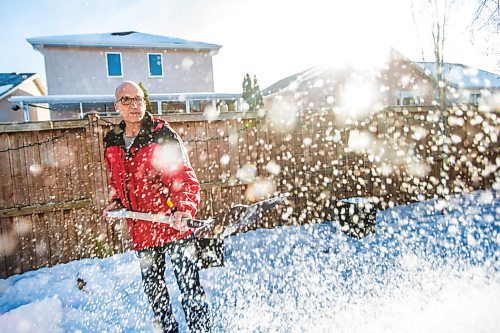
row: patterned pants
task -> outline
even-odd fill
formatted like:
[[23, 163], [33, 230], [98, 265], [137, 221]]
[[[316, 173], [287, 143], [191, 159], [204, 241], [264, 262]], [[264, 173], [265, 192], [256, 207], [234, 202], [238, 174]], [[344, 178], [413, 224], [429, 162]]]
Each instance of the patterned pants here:
[[197, 263], [196, 244], [196, 240], [192, 235], [187, 238], [158, 247], [145, 249], [138, 252], [140, 263], [141, 273], [145, 292], [153, 309], [156, 321], [159, 321], [163, 328], [164, 332], [178, 332], [178, 323], [172, 311], [171, 303], [164, 276], [166, 259], [165, 254], [169, 255], [172, 263], [174, 272], [181, 295], [181, 302], [188, 326], [190, 332], [210, 332], [210, 313], [205, 293], [199, 279], [199, 269]]

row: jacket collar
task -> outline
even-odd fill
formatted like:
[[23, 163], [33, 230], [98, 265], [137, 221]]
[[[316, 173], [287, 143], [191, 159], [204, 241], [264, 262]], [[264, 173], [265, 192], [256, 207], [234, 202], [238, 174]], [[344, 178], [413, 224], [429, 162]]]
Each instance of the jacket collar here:
[[[132, 148], [140, 148], [148, 145], [153, 141], [154, 123], [154, 117], [147, 111], [141, 123], [141, 129], [138, 134], [132, 145], [130, 151], [136, 150]], [[125, 145], [123, 137], [126, 125], [125, 121], [122, 120], [118, 125], [113, 128], [114, 145], [124, 147]]]
[[[154, 120], [152, 115], [148, 112], [146, 112], [144, 117], [141, 122], [141, 129], [138, 134], [137, 137], [146, 135], [153, 132]], [[125, 131], [126, 124], [124, 120], [123, 120], [117, 125], [119, 126], [115, 126], [114, 131], [115, 135], [119, 135], [123, 136], [123, 132]]]

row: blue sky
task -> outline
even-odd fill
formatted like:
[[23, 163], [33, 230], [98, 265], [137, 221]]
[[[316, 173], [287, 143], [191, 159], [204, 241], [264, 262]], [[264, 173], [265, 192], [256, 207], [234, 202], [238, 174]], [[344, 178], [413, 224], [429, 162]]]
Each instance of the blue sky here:
[[[32, 49], [26, 38], [40, 36], [121, 31], [133, 30], [142, 32], [209, 42], [223, 45], [219, 54], [214, 57], [214, 75], [216, 92], [240, 92], [243, 75], [247, 72], [258, 76], [262, 89], [282, 78], [315, 65], [330, 63], [340, 63], [348, 59], [362, 62], [368, 59], [375, 59], [391, 45], [413, 60], [422, 60], [422, 50], [428, 61], [432, 61], [430, 45], [425, 41], [426, 34], [424, 25], [417, 30], [412, 18], [410, 0], [351, 1], [325, 0], [294, 1], [270, 0], [214, 0], [210, 1], [194, 0], [150, 0], [146, 1], [116, 0], [65, 1], [61, 0], [23, 0], [2, 2], [3, 24], [0, 35], [4, 51], [0, 55], [0, 72], [39, 72], [44, 76], [43, 56]], [[481, 45], [472, 45], [465, 33], [467, 29], [465, 23], [473, 11], [471, 5], [475, 0], [464, 1], [453, 13], [447, 43], [446, 61], [462, 63], [495, 72], [495, 56], [481, 54]]]

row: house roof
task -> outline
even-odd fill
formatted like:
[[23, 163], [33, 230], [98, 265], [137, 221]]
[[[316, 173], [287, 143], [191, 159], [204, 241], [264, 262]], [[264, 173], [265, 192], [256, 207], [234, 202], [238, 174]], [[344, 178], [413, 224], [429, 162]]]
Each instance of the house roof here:
[[[444, 63], [445, 79], [448, 83], [457, 88], [482, 89], [500, 88], [500, 75], [460, 64]], [[310, 81], [313, 82], [322, 74], [328, 71], [332, 74], [339, 71], [339, 70], [332, 67], [316, 66], [290, 76], [280, 80], [263, 90], [263, 95], [266, 96], [285, 91], [296, 89], [298, 85], [302, 85]], [[399, 55], [402, 58], [431, 79], [436, 77], [433, 62], [413, 62]], [[348, 70], [346, 67], [344, 70]]]
[[358, 76], [362, 74], [371, 75], [371, 71], [358, 72], [353, 68], [347, 66], [342, 68], [333, 66], [322, 65], [309, 68], [305, 70], [280, 80], [266, 88], [262, 91], [263, 97], [277, 93], [296, 90], [299, 86], [304, 87], [304, 86], [315, 87], [320, 77], [327, 78], [326, 82], [335, 81], [337, 75], [356, 75]]
[[[450, 63], [444, 63], [444, 69], [443, 67], [444, 78], [448, 83], [458, 88], [478, 89], [487, 88], [500, 88], [500, 75], [489, 72], [471, 67], [462, 64]], [[416, 62], [415, 64], [435, 79], [437, 78], [435, 69], [434, 62]]]
[[303, 71], [298, 73], [297, 73], [285, 78], [278, 81], [268, 87], [264, 89], [263, 88], [262, 94], [265, 96], [280, 92], [281, 91], [287, 87], [291, 86], [290, 85], [298, 80], [300, 75], [307, 71]]
[[216, 50], [217, 52], [221, 47], [221, 45], [207, 43], [165, 36], [148, 34], [134, 31], [128, 31], [124, 32], [116, 32], [96, 34], [63, 35], [27, 38], [27, 41], [37, 49], [44, 46], [68, 46], [91, 47], [109, 47], [132, 48], [147, 48], [170, 49]]
[[[0, 99], [1, 99], [10, 94], [17, 89], [20, 84], [27, 80], [39, 78], [39, 75], [35, 73], [0, 73]], [[43, 87], [42, 90], [43, 93]]]

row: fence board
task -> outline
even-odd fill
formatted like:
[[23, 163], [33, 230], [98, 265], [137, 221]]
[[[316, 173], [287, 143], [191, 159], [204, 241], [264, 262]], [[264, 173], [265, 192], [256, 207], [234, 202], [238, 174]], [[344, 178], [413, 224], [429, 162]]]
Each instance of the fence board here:
[[197, 176], [201, 179], [205, 179], [209, 181], [209, 174], [207, 171], [209, 165], [208, 160], [208, 148], [206, 140], [207, 138], [206, 122], [195, 122], [194, 127], [195, 135], [194, 135], [196, 142], [195, 146], [197, 159], [194, 165], [196, 172]]
[[35, 143], [38, 143], [38, 137], [37, 132], [26, 132], [24, 135], [24, 144], [29, 147], [23, 149], [25, 154], [26, 162], [27, 177], [29, 192], [29, 204], [44, 203], [43, 182], [42, 176], [43, 172], [41, 164], [40, 151], [40, 147]]
[[[53, 141], [54, 157], [54, 167], [55, 175], [54, 173], [55, 181], [56, 192], [55, 199], [57, 201], [68, 201], [69, 199], [67, 188], [71, 186], [71, 181], [66, 175], [65, 169], [66, 169], [68, 165], [68, 161], [67, 150], [64, 144], [66, 140], [65, 138], [57, 138]], [[62, 132], [56, 132], [56, 137], [60, 137]]]
[[218, 138], [217, 128], [221, 121], [207, 123], [207, 150], [208, 154], [207, 158], [209, 167], [208, 168], [208, 176], [205, 180], [209, 182], [214, 182], [219, 181], [220, 167], [219, 169], [220, 161], [220, 157], [217, 136]]
[[35, 248], [36, 264], [37, 268], [47, 266], [49, 265], [50, 252], [49, 237], [48, 229], [46, 224], [42, 216], [44, 214], [33, 214], [32, 217], [33, 222], [34, 240]]
[[55, 265], [61, 262], [61, 260], [63, 257], [63, 233], [60, 226], [62, 220], [58, 218], [58, 212], [52, 212], [45, 214], [45, 221], [48, 227], [50, 238], [49, 237], [50, 256], [49, 261], [51, 266]]
[[78, 150], [77, 158], [78, 174], [81, 179], [82, 191], [81, 196], [87, 198], [92, 196], [92, 188], [90, 180], [90, 176], [92, 171], [88, 161], [89, 153], [89, 148], [86, 144], [86, 132], [81, 132], [79, 136], [76, 139], [76, 146]]
[[226, 130], [228, 134], [228, 154], [230, 157], [230, 162], [229, 167], [230, 165], [229, 180], [232, 181], [236, 181], [237, 172], [242, 166], [242, 161], [240, 161], [239, 146], [240, 144], [244, 146], [245, 142], [239, 143], [239, 140], [242, 134], [238, 132], [237, 120], [231, 120], [226, 123]]
[[[228, 141], [229, 139], [229, 134], [226, 126], [227, 122], [218, 122], [217, 125], [216, 134], [219, 139], [215, 140], [218, 147], [219, 155], [218, 167], [219, 171], [217, 180], [227, 183], [230, 177], [231, 169], [230, 167], [232, 163], [231, 158]], [[213, 195], [217, 193], [216, 201], [216, 205], [212, 207], [212, 211], [214, 212], [219, 209], [218, 206], [221, 200], [219, 191], [213, 191], [212, 194]]]
[[19, 136], [13, 135], [9, 137], [9, 148], [11, 148], [10, 153], [11, 169], [13, 181], [14, 189], [14, 205], [29, 205], [29, 194], [26, 171], [26, 166], [23, 149], [17, 149], [23, 145], [23, 137]]
[[8, 272], [8, 265], [9, 267], [7, 255], [10, 255], [9, 236], [6, 229], [5, 224], [7, 223], [7, 219], [3, 218], [5, 219], [0, 219], [0, 278], [7, 276]]
[[79, 178], [79, 168], [78, 164], [79, 160], [78, 155], [79, 151], [77, 150], [78, 144], [76, 141], [76, 139], [78, 132], [72, 132], [71, 134], [66, 136], [66, 145], [68, 152], [69, 165], [67, 166], [67, 170], [66, 172], [71, 180], [71, 187], [69, 190], [69, 195], [72, 199], [77, 198], [83, 197], [82, 192], [82, 183]]
[[5, 271], [0, 273], [2, 278], [12, 275], [22, 273], [20, 250], [19, 249], [19, 240], [16, 233], [14, 226], [13, 218], [5, 218], [1, 220], [0, 226], [2, 235], [2, 243], [4, 243], [4, 249]]
[[9, 204], [13, 202], [14, 192], [12, 177], [11, 172], [11, 165], [9, 151], [7, 150], [9, 147], [9, 134], [0, 134], [0, 179], [3, 179], [0, 183], [0, 208], [8, 207]]
[[13, 220], [19, 244], [20, 260], [21, 271], [27, 271], [36, 268], [36, 262], [33, 239], [33, 228], [32, 223], [31, 216], [16, 216]]
[[54, 191], [56, 179], [55, 175], [54, 160], [54, 154], [53, 143], [49, 141], [52, 137], [52, 133], [49, 131], [38, 132], [38, 137], [40, 142], [44, 142], [39, 146], [41, 161], [42, 177], [43, 188], [44, 202], [48, 202], [55, 201], [55, 196]]

